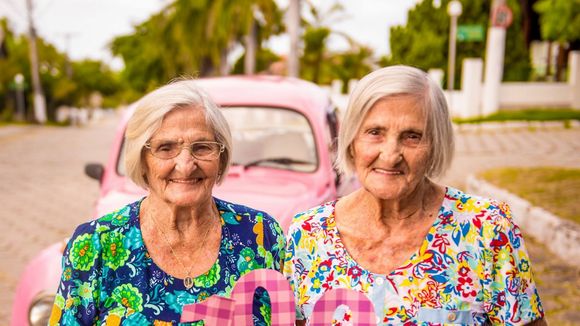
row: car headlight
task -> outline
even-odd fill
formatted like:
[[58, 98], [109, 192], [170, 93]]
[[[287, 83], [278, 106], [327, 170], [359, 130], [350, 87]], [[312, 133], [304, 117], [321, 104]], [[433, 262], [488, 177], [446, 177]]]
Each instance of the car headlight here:
[[55, 294], [41, 293], [35, 297], [30, 306], [28, 316], [30, 326], [47, 325], [49, 321], [55, 298]]

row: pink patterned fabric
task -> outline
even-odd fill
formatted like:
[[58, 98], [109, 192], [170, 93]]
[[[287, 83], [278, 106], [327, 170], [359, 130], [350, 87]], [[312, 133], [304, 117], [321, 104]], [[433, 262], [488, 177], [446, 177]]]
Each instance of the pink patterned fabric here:
[[213, 296], [206, 300], [200, 303], [185, 305], [181, 319], [181, 323], [203, 320], [206, 325], [213, 325], [226, 326], [230, 325], [233, 320], [234, 325], [253, 325], [253, 306], [254, 294], [257, 288], [262, 287], [267, 291], [271, 302], [272, 326], [283, 326], [293, 325], [296, 319], [295, 310], [295, 303], [293, 293], [287, 280], [280, 272], [268, 269], [261, 269], [252, 271], [240, 278], [233, 289], [230, 299], [217, 296]]
[[366, 296], [359, 292], [352, 290], [337, 288], [325, 293], [315, 304], [313, 313], [311, 325], [316, 326], [326, 326], [332, 324], [334, 314], [339, 304], [347, 305], [352, 313], [352, 317], [350, 321], [352, 325], [365, 326], [377, 325], [376, 318], [377, 320], [372, 304]]
[[[203, 320], [205, 325], [212, 326], [229, 326], [232, 320], [235, 307], [235, 302], [234, 300], [218, 296], [212, 296], [202, 302], [194, 304], [184, 305], [180, 323], [188, 323]], [[250, 317], [251, 313], [252, 307], [250, 302]]]
[[292, 325], [295, 320], [295, 303], [293, 293], [287, 280], [281, 273], [271, 270], [261, 269], [263, 270], [255, 270], [243, 276], [236, 285], [232, 293], [232, 297], [236, 303], [234, 325], [252, 325], [252, 304], [256, 288], [261, 287], [265, 289], [270, 297], [272, 310], [272, 316], [271, 325]]

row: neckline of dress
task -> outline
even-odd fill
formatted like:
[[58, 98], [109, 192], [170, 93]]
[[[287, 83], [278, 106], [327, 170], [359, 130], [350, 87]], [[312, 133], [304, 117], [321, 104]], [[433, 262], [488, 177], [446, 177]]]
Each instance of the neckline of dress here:
[[[167, 272], [160, 267], [151, 257], [148, 250], [143, 238], [140, 221], [140, 211], [141, 205], [143, 201], [146, 197], [144, 197], [139, 200], [137, 204], [135, 217], [134, 222], [135, 227], [138, 229], [140, 238], [142, 243], [142, 247], [144, 252], [149, 258], [150, 262], [150, 266], [161, 272], [165, 275], [172, 278], [176, 281], [174, 284], [180, 284], [179, 288], [183, 288], [186, 292], [194, 288], [187, 289], [185, 286], [182, 278], [179, 278]], [[224, 244], [226, 224], [223, 218], [222, 213], [220, 210], [220, 200], [214, 197], [212, 197], [218, 211], [220, 219], [221, 229], [220, 245], [218, 249], [218, 253], [217, 257], [215, 261], [208, 270], [196, 276], [192, 277], [194, 281], [207, 274], [219, 264], [225, 244]]]
[[335, 242], [337, 246], [336, 249], [342, 251], [346, 261], [349, 262], [361, 270], [373, 276], [373, 278], [380, 277], [388, 278], [390, 276], [394, 276], [396, 272], [407, 268], [419, 253], [422, 248], [429, 244], [428, 238], [434, 234], [442, 219], [442, 210], [446, 205], [449, 200], [449, 195], [454, 192], [456, 192], [454, 188], [445, 185], [445, 193], [437, 214], [437, 215], [422, 242], [420, 247], [408, 258], [401, 264], [387, 274], [376, 273], [367, 269], [358, 263], [350, 254], [344, 244], [340, 235], [336, 222], [336, 216], [335, 216], [337, 200], [331, 201], [332, 212], [329, 214], [327, 223], [328, 227], [327, 230], [331, 232], [336, 241]]

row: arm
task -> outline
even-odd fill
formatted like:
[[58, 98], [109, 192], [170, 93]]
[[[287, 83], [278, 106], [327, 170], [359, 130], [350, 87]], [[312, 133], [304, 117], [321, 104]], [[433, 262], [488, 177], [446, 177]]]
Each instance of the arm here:
[[62, 263], [63, 272], [54, 303], [49, 325], [73, 324], [77, 323], [82, 324], [93, 324], [96, 320], [98, 314], [96, 301], [99, 297], [97, 282], [94, 278], [97, 274], [96, 268], [98, 259], [100, 255], [100, 251], [97, 245], [98, 241], [94, 241], [94, 237], [98, 237], [98, 235], [92, 231], [87, 223], [78, 227], [68, 244], [66, 249], [63, 254]]
[[291, 227], [288, 236], [286, 240], [286, 247], [284, 259], [283, 272], [285, 276], [288, 280], [292, 290], [294, 294], [294, 299], [296, 306], [296, 318], [297, 316], [296, 325], [298, 326], [302, 326], [306, 325], [306, 319], [303, 312], [302, 307], [298, 304], [299, 300], [299, 293], [297, 288], [299, 284], [299, 279], [295, 264], [297, 264], [300, 259], [296, 256], [296, 252], [297, 248], [294, 240], [294, 233], [301, 231], [295, 230]]
[[507, 204], [492, 202], [489, 211], [491, 218], [489, 225], [490, 229], [489, 236], [487, 240], [491, 256], [489, 262], [492, 266], [491, 275], [493, 282], [490, 288], [491, 292], [492, 308], [488, 316], [493, 323], [529, 323], [533, 325], [545, 325], [544, 313], [535, 282], [533, 280], [530, 260], [525, 246], [523, 237], [519, 228], [512, 219], [510, 208]]

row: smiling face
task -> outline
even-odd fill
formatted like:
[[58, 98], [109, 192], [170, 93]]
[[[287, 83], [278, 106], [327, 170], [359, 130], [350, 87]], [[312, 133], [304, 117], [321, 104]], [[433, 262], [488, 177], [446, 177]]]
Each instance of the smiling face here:
[[[174, 206], [190, 206], [199, 205], [210, 201], [213, 187], [217, 179], [219, 168], [219, 157], [213, 160], [207, 161], [195, 159], [185, 147], [177, 156], [171, 159], [161, 159], [153, 156], [149, 150], [144, 150], [144, 163], [150, 196]], [[168, 113], [164, 118], [160, 127], [152, 136], [150, 141], [176, 141], [180, 143], [189, 143], [197, 141], [215, 141], [214, 132], [207, 126], [203, 110], [189, 107], [176, 109]]]
[[385, 200], [402, 199], [412, 195], [419, 184], [424, 180], [430, 153], [431, 146], [425, 132], [426, 120], [422, 110], [418, 107], [415, 99], [407, 95], [400, 95], [386, 98], [379, 101], [369, 110], [360, 127], [351, 146], [351, 153], [354, 163], [354, 167], [362, 186], [376, 197]]

